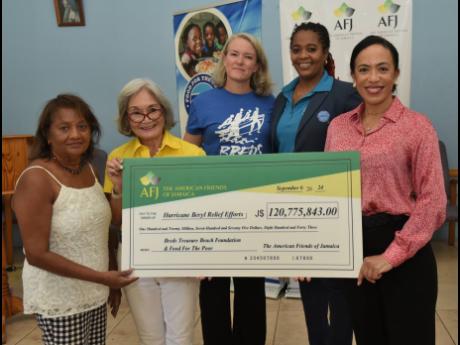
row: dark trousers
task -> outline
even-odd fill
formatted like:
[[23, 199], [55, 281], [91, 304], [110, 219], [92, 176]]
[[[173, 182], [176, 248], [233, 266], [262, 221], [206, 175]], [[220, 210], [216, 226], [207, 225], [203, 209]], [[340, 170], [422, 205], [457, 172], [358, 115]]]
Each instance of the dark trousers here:
[[[313, 278], [310, 283], [304, 282], [299, 283], [306, 321], [309, 341], [310, 345], [351, 345], [353, 335], [350, 312], [343, 285], [343, 280], [339, 279]], [[328, 321], [328, 309], [330, 309], [330, 318]]]
[[234, 290], [234, 304], [233, 327], [232, 327], [230, 305], [230, 278], [224, 277], [220, 277], [209, 280], [206, 279], [201, 282], [200, 291], [200, 299], [202, 330], [204, 345], [264, 345], [266, 336], [266, 315], [265, 292], [265, 282], [264, 278], [244, 278], [246, 277], [233, 278]]
[[[435, 309], [437, 294], [437, 273], [435, 259], [430, 244], [426, 244], [416, 255], [399, 266], [386, 273], [374, 284], [365, 281], [360, 287], [356, 287], [356, 281], [352, 280], [353, 286], [348, 290], [352, 312], [352, 319], [357, 345], [435, 345]], [[407, 216], [392, 216], [384, 214], [380, 214], [363, 218], [363, 247], [365, 257], [383, 253], [394, 238], [395, 231], [399, 231], [407, 220]]]

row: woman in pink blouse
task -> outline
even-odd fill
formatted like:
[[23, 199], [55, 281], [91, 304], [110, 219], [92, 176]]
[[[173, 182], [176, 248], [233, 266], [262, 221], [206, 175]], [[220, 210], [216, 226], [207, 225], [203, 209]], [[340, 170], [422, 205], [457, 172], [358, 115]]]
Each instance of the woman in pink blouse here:
[[393, 94], [399, 74], [398, 53], [394, 46], [384, 38], [376, 36], [367, 36], [353, 50], [350, 63], [351, 73], [363, 103], [355, 109], [334, 119], [329, 127], [326, 145], [326, 151], [360, 151], [361, 163], [364, 260], [357, 282], [349, 291], [355, 335], [358, 345], [435, 344], [435, 307], [437, 295], [437, 280], [436, 263], [429, 243], [434, 232], [444, 223], [446, 202], [437, 134], [428, 118], [406, 107]]

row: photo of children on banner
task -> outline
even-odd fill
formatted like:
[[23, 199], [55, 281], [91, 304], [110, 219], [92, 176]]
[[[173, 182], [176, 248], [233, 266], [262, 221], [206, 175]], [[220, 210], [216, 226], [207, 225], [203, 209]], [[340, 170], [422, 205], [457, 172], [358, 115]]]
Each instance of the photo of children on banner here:
[[201, 12], [194, 15], [185, 26], [180, 36], [179, 49], [180, 62], [188, 77], [192, 77], [197, 74], [201, 73], [212, 74], [222, 54], [221, 51], [228, 37], [228, 32], [226, 27], [222, 20], [214, 14], [209, 12]]
[[184, 46], [184, 50], [182, 54], [180, 60], [187, 74], [191, 77], [196, 74], [195, 68], [198, 62], [202, 55], [202, 36], [200, 27], [196, 24], [190, 24], [186, 26], [186, 27], [182, 36], [182, 41]]
[[221, 22], [216, 25], [217, 36], [217, 40], [216, 45], [217, 45], [217, 49], [222, 50], [228, 38], [228, 33], [226, 28], [223, 24], [222, 22]]

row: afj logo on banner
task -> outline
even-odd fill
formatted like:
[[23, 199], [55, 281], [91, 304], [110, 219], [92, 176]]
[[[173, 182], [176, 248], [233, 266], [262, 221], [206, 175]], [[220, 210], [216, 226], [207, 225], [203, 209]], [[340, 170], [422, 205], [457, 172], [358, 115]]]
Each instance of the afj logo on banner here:
[[292, 19], [296, 22], [303, 21], [307, 21], [311, 18], [312, 14], [312, 12], [308, 11], [302, 6], [301, 5], [298, 9], [291, 14]]
[[352, 30], [353, 26], [353, 19], [352, 17], [356, 10], [350, 7], [345, 3], [343, 3], [340, 7], [334, 10], [334, 15], [339, 18], [336, 23], [334, 27], [334, 31], [346, 31], [350, 32]]
[[400, 5], [393, 3], [392, 0], [386, 0], [384, 3], [379, 6], [378, 7], [378, 11], [383, 14], [379, 21], [378, 27], [381, 28], [382, 26], [386, 28], [397, 28], [398, 24], [398, 17], [396, 13], [400, 10]]

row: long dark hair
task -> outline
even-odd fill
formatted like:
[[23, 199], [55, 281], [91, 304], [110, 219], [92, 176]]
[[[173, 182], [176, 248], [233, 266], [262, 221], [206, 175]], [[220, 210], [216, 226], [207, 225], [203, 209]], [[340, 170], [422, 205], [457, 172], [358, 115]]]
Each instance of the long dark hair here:
[[90, 127], [91, 133], [91, 139], [89, 147], [82, 157], [83, 160], [91, 160], [95, 145], [98, 143], [101, 135], [101, 131], [99, 123], [89, 105], [82, 99], [76, 95], [68, 94], [59, 94], [58, 96], [48, 101], [45, 106], [40, 116], [30, 157], [30, 160], [41, 158], [52, 159], [52, 153], [51, 146], [48, 142], [49, 131], [55, 115], [57, 111], [63, 108], [68, 109], [73, 109], [84, 118]]

